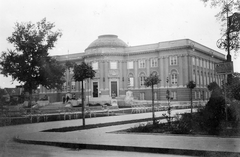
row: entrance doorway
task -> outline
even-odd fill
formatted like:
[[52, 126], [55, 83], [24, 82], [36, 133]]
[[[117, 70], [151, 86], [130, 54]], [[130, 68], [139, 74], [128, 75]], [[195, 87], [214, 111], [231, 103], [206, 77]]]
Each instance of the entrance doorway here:
[[117, 97], [118, 96], [117, 93], [118, 95], [117, 85], [117, 81], [111, 81], [111, 97]]
[[93, 97], [98, 97], [98, 82], [93, 82]]

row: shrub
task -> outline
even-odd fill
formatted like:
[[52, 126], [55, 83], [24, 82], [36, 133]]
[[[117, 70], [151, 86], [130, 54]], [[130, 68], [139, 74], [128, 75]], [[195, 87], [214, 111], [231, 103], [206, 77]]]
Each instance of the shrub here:
[[221, 127], [221, 123], [225, 120], [226, 116], [225, 107], [225, 99], [221, 96], [217, 96], [219, 97], [211, 97], [209, 101], [206, 105], [202, 112], [203, 112], [203, 129], [209, 133], [210, 134], [216, 135], [219, 134], [222, 128]]
[[174, 123], [173, 124], [173, 129], [172, 133], [179, 134], [187, 134], [191, 133], [192, 129], [191, 124], [192, 119], [192, 115], [190, 113], [186, 113], [184, 114], [183, 114], [179, 120]]
[[103, 105], [110, 106], [112, 105], [108, 103], [106, 103]]

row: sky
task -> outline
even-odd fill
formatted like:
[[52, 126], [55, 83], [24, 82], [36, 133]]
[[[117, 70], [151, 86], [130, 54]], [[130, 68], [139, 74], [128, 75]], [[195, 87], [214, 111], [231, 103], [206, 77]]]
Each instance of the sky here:
[[[215, 16], [218, 12], [220, 8], [211, 8], [208, 4], [207, 6], [200, 0], [40, 0], [0, 0], [0, 55], [9, 49], [13, 49], [13, 46], [6, 41], [7, 37], [11, 36], [16, 22], [30, 22], [35, 23], [45, 18], [49, 21], [55, 23], [55, 29], [61, 30], [63, 35], [56, 43], [55, 48], [49, 51], [50, 55], [60, 55], [76, 53], [82, 53], [93, 41], [97, 39], [99, 35], [108, 34], [115, 34], [130, 46], [142, 45], [167, 41], [182, 39], [190, 39], [226, 55], [226, 52], [217, 48], [216, 41], [221, 38], [221, 22], [217, 20]], [[11, 77], [5, 77], [0, 75], [0, 88], [13, 87], [21, 83], [12, 82]], [[235, 72], [240, 72], [240, 58], [232, 54], [232, 58]]]

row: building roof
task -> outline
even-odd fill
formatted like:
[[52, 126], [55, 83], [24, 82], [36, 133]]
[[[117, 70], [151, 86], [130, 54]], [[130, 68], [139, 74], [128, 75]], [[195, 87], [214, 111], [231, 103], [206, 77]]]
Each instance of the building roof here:
[[97, 37], [99, 38], [94, 41], [88, 46], [86, 50], [90, 49], [103, 48], [124, 48], [128, 47], [128, 46], [125, 42], [120, 39], [119, 39], [117, 35], [101, 35]]
[[190, 54], [198, 51], [216, 59], [225, 60], [225, 55], [221, 53], [194, 41], [189, 39], [184, 39], [168, 41], [161, 42], [150, 44], [133, 46], [129, 46], [115, 35], [101, 35], [96, 40], [91, 43], [85, 51], [84, 53], [69, 54], [67, 55], [55, 56], [56, 59], [60, 61], [73, 60], [78, 60], [84, 58], [85, 56], [94, 55], [92, 56], [99, 55], [109, 54], [118, 55], [132, 55], [142, 53], [146, 53], [159, 51], [176, 50], [185, 48], [189, 48], [193, 50]]

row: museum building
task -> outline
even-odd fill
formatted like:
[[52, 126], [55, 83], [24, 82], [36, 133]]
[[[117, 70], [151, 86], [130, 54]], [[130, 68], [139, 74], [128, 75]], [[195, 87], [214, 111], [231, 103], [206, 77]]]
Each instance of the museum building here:
[[[92, 79], [85, 80], [84, 84], [85, 98], [89, 101], [105, 101], [110, 100], [113, 95], [118, 99], [124, 99], [128, 90], [133, 92], [134, 100], [150, 101], [152, 98], [151, 88], [144, 85], [144, 80], [152, 73], [157, 74], [161, 80], [159, 84], [154, 86], [154, 99], [159, 102], [166, 101], [166, 91], [169, 90], [173, 101], [189, 101], [189, 97], [190, 91], [187, 87], [187, 83], [192, 80], [196, 82], [196, 87], [193, 91], [193, 101], [201, 101], [208, 100], [210, 96], [210, 92], [207, 88], [208, 84], [214, 81], [220, 85], [224, 77], [215, 73], [214, 64], [225, 61], [225, 55], [189, 39], [160, 42], [151, 44], [135, 46], [129, 46], [115, 35], [101, 35], [87, 47], [83, 53], [68, 54], [54, 57], [63, 64], [67, 61], [71, 61], [79, 64], [84, 61], [88, 64], [91, 65], [96, 72], [95, 77]], [[47, 95], [50, 99], [51, 102], [62, 101], [62, 96], [68, 95], [77, 99], [81, 97], [81, 82], [74, 82], [72, 69], [66, 71], [65, 75], [66, 81], [63, 86], [62, 90], [53, 89], [49, 90], [41, 86], [40, 89], [40, 97]]]

